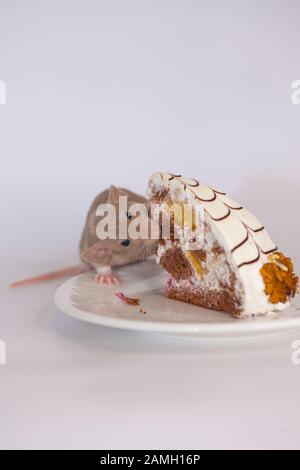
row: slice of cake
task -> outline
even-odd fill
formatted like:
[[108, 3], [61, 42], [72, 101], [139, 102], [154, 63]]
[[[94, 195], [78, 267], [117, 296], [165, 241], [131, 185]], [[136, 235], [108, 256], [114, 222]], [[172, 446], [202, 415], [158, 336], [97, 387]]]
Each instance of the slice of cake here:
[[[264, 314], [271, 311], [284, 309], [289, 306], [289, 300], [297, 293], [298, 279], [295, 275], [291, 260], [278, 250], [261, 223], [246, 209], [223, 193], [207, 186], [195, 180], [168, 173], [155, 173], [149, 180], [149, 195], [152, 206], [152, 217], [162, 225], [162, 214], [171, 220], [171, 228], [168, 237], [160, 237], [157, 253], [157, 260], [170, 275], [166, 289], [168, 297], [212, 309], [228, 311], [237, 317]], [[196, 214], [200, 214], [202, 241], [196, 249], [187, 244], [187, 236], [191, 242], [198, 235], [195, 226]], [[192, 207], [192, 216], [183, 218], [173, 207], [182, 207], [186, 205]], [[159, 205], [159, 220], [153, 207]]]

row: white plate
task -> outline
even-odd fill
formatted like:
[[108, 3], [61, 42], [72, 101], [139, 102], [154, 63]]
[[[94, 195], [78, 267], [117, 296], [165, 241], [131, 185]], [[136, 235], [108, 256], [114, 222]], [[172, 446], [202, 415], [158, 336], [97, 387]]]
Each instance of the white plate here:
[[[205, 309], [167, 298], [164, 293], [166, 275], [154, 260], [119, 268], [115, 271], [120, 280], [120, 284], [116, 286], [101, 286], [95, 282], [93, 273], [86, 273], [72, 278], [63, 283], [57, 290], [55, 294], [55, 302], [58, 308], [72, 317], [89, 322], [109, 327], [144, 332], [171, 337], [208, 340], [226, 340], [250, 338], [277, 333], [281, 333], [300, 327], [300, 308], [295, 301], [289, 309], [282, 312], [270, 313], [264, 316], [245, 319], [236, 319], [227, 313]], [[131, 297], [139, 297], [141, 306], [134, 306], [123, 303], [114, 295], [118, 290]], [[146, 313], [140, 312], [141, 307]]]

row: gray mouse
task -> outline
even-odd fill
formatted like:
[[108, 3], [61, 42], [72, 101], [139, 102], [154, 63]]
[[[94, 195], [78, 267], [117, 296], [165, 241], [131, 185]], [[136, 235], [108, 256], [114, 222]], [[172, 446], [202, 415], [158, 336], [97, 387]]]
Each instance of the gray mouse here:
[[[79, 246], [79, 253], [82, 264], [15, 282], [10, 287], [14, 287], [71, 276], [92, 270], [96, 270], [95, 279], [96, 282], [102, 284], [114, 284], [118, 282], [117, 278], [112, 274], [112, 267], [124, 265], [144, 260], [155, 253], [156, 244], [154, 240], [149, 239], [132, 239], [128, 236], [124, 239], [111, 239], [99, 240], [96, 233], [96, 228], [101, 217], [96, 214], [97, 208], [102, 204], [108, 203], [113, 205], [118, 213], [119, 196], [127, 196], [128, 211], [127, 214], [128, 220], [133, 217], [130, 213], [131, 204], [140, 203], [147, 205], [147, 199], [140, 195], [129, 190], [111, 185], [110, 188], [103, 191], [94, 199], [88, 211]], [[118, 229], [119, 220], [118, 215], [116, 220]], [[149, 216], [144, 214], [144, 218]]]

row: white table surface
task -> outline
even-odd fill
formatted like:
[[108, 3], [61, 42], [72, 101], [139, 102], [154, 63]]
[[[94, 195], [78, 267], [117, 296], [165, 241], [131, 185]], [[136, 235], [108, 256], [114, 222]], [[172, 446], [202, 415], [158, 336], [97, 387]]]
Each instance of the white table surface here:
[[229, 346], [169, 340], [146, 335], [108, 329], [75, 320], [56, 310], [52, 300], [55, 282], [11, 291], [2, 285], [1, 294], [1, 337], [7, 344], [7, 364], [0, 367], [0, 448], [193, 448], [299, 448], [299, 418], [300, 367], [291, 363], [291, 341], [300, 338], [300, 331], [262, 341], [253, 341]]
[[245, 0], [130, 1], [108, 0], [81, 2], [54, 0], [46, 2], [0, 0], [0, 80], [5, 81], [7, 92], [6, 105], [0, 105], [0, 337], [7, 344], [7, 366], [0, 365], [0, 448], [7, 448], [300, 448], [300, 367], [291, 363], [291, 341], [300, 338], [300, 331], [281, 338], [226, 347], [170, 341], [144, 335], [110, 330], [76, 321], [57, 311], [53, 304], [54, 282], [11, 291], [7, 287], [8, 283], [21, 278], [75, 264], [77, 260], [77, 246], [86, 210], [93, 197], [111, 183], [144, 192], [148, 178], [155, 171], [169, 171], [196, 178], [221, 189], [250, 209], [260, 218], [282, 250], [294, 258], [299, 272], [300, 143], [299, 138], [300, 106], [291, 103], [291, 83], [299, 78], [299, 1]]

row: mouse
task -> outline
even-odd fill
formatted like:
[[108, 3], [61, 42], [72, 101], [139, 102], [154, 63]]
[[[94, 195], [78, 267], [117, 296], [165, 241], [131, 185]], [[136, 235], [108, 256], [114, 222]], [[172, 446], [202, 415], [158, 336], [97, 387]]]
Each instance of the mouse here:
[[[92, 202], [88, 210], [84, 226], [82, 232], [79, 244], [79, 255], [81, 263], [78, 265], [40, 275], [12, 283], [10, 287], [15, 287], [77, 275], [84, 272], [95, 271], [95, 282], [104, 285], [110, 285], [119, 283], [117, 278], [113, 273], [112, 268], [145, 260], [155, 254], [157, 241], [151, 239], [150, 236], [146, 239], [138, 238], [133, 240], [126, 230], [126, 238], [121, 239], [118, 237], [115, 239], [108, 238], [104, 239], [99, 239], [97, 235], [97, 225], [101, 219], [101, 215], [97, 215], [97, 210], [100, 205], [107, 203], [113, 205], [116, 211], [116, 223], [117, 235], [120, 231], [119, 208], [120, 196], [127, 196], [127, 209], [126, 218], [130, 221], [136, 216], [130, 210], [131, 206], [136, 203], [141, 203], [148, 208], [148, 202], [145, 197], [127, 189], [110, 185], [110, 187], [99, 193]], [[140, 217], [147, 217], [148, 226], [150, 227], [150, 215], [147, 209]]]

